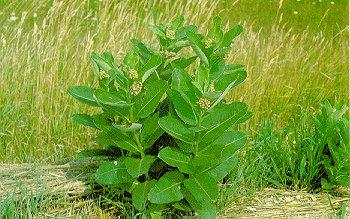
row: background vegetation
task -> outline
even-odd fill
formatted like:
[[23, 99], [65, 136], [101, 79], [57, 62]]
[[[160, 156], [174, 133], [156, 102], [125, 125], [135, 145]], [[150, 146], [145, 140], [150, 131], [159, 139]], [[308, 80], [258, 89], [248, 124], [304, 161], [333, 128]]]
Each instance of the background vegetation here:
[[[102, 52], [109, 49], [117, 57], [121, 57], [129, 46], [128, 40], [133, 37], [145, 39], [152, 45], [156, 42], [147, 26], [152, 20], [152, 9], [158, 12], [157, 21], [166, 22], [183, 13], [188, 22], [193, 22], [202, 29], [206, 29], [213, 16], [220, 14], [227, 26], [239, 23], [244, 26], [245, 32], [240, 36], [228, 58], [230, 62], [241, 63], [247, 66], [248, 79], [227, 98], [247, 102], [254, 114], [248, 125], [244, 127], [251, 135], [251, 141], [244, 152], [237, 157], [237, 165], [228, 182], [224, 187], [219, 205], [223, 206], [237, 197], [246, 195], [251, 185], [262, 186], [269, 185], [299, 189], [318, 189], [326, 171], [316, 165], [305, 171], [304, 159], [316, 158], [309, 153], [313, 147], [312, 140], [322, 140], [335, 137], [330, 135], [322, 139], [313, 131], [317, 125], [317, 115], [325, 99], [329, 99], [332, 104], [344, 98], [349, 105], [349, 75], [349, 39], [348, 24], [349, 4], [347, 0], [224, 0], [217, 1], [203, 0], [188, 1], [186, 0], [148, 1], [67, 0], [63, 1], [53, 0], [0, 0], [0, 162], [14, 163], [29, 162], [49, 163], [73, 157], [78, 150], [94, 146], [92, 131], [72, 123], [69, 118], [73, 113], [86, 111], [83, 105], [76, 102], [66, 92], [68, 87], [78, 84], [92, 85], [97, 81], [91, 69], [89, 57], [91, 52]], [[48, 202], [47, 206], [37, 206], [39, 199], [24, 200], [20, 207], [12, 202], [0, 204], [0, 211], [18, 217], [31, 214], [46, 208], [59, 208], [69, 211], [77, 206], [79, 213], [93, 210], [97, 216], [102, 214], [95, 202], [67, 201], [56, 203]], [[308, 158], [304, 158], [303, 153], [308, 154]], [[129, 210], [124, 206], [123, 212]], [[294, 162], [289, 162], [292, 156]], [[349, 149], [345, 144], [344, 150]]]
[[119, 58], [129, 46], [128, 39], [143, 36], [150, 44], [154, 43], [151, 32], [147, 30], [147, 24], [152, 22], [152, 9], [158, 11], [158, 21], [168, 21], [183, 13], [188, 20], [205, 29], [214, 15], [220, 14], [228, 24], [242, 23], [246, 30], [239, 39], [229, 57], [230, 60], [247, 65], [248, 79], [230, 98], [247, 101], [254, 114], [247, 129], [255, 130], [257, 124], [266, 118], [274, 115], [278, 117], [277, 127], [285, 123], [301, 109], [318, 108], [324, 99], [336, 100], [346, 98], [349, 92], [348, 83], [348, 0], [333, 1], [323, 0], [318, 1], [290, 0], [272, 1], [239, 0], [233, 1], [107, 1], [103, 0], [67, 1], [40, 0], [32, 1], [12, 1], [0, 0], [0, 162], [50, 162], [74, 155], [76, 151], [91, 145], [91, 133], [87, 129], [79, 127], [69, 120], [71, 113], [84, 110], [65, 92], [70, 85], [83, 84], [91, 85], [95, 79], [90, 66], [89, 54], [93, 51], [99, 52], [110, 50]]

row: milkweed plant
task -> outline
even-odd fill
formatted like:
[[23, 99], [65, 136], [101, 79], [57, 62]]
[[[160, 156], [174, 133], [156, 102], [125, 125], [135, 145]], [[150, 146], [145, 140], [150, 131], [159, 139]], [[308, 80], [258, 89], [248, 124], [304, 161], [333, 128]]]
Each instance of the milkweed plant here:
[[97, 87], [75, 86], [68, 88], [69, 94], [79, 101], [98, 109], [94, 115], [80, 114], [73, 115], [73, 120], [78, 123], [99, 130], [95, 140], [103, 149], [111, 151], [109, 159], [101, 162], [94, 176], [95, 182], [103, 186], [117, 188], [130, 195], [134, 208], [142, 215], [147, 216], [170, 207], [188, 213], [195, 212], [202, 218], [215, 218], [217, 213], [216, 204], [218, 197], [220, 184], [233, 168], [235, 157], [235, 152], [245, 144], [247, 136], [238, 130], [238, 125], [249, 119], [251, 115], [246, 104], [241, 102], [233, 102], [224, 98], [235, 87], [243, 82], [247, 75], [243, 65], [226, 63], [226, 57], [235, 39], [243, 30], [242, 26], [237, 25], [226, 31], [221, 26], [221, 17], [215, 17], [212, 25], [205, 35], [200, 33], [195, 25], [184, 25], [184, 17], [180, 16], [168, 24], [151, 25], [150, 29], [156, 34], [159, 44], [159, 48], [151, 48], [141, 41], [136, 39], [131, 40], [132, 47], [118, 63], [109, 51], [101, 54], [92, 53], [91, 58], [99, 82]]

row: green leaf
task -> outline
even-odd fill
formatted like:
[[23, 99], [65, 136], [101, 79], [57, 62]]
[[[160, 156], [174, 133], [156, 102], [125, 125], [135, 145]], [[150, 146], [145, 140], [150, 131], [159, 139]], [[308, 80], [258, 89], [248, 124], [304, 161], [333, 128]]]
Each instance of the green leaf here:
[[171, 166], [176, 167], [182, 172], [185, 173], [190, 173], [189, 166], [190, 159], [189, 155], [185, 154], [181, 151], [175, 148], [167, 147], [165, 147], [159, 152], [158, 157], [166, 163]]
[[207, 149], [208, 151], [212, 150], [212, 153], [219, 155], [220, 155], [220, 159], [225, 159], [233, 154], [242, 147], [246, 143], [247, 139], [247, 135], [244, 133], [237, 131], [226, 131], [217, 139], [211, 144], [211, 149], [210, 149], [206, 147], [201, 150], [201, 152], [205, 152]]
[[185, 195], [186, 199], [190, 205], [200, 217], [200, 218], [207, 219], [215, 219], [216, 217], [216, 208], [215, 204], [207, 203], [202, 203], [201, 200], [197, 200], [186, 188], [182, 188], [184, 189], [182, 190]]
[[121, 70], [120, 72], [120, 70], [116, 68], [114, 68], [110, 69], [107, 73], [108, 73], [109, 76], [110, 74], [111, 79], [115, 80], [121, 87], [121, 88], [125, 90], [128, 86], [129, 83], [128, 78], [127, 79]]
[[194, 81], [190, 78], [189, 74], [184, 71], [185, 70], [178, 69], [174, 69], [172, 75], [172, 80], [171, 87], [176, 90], [185, 93], [187, 97], [190, 101], [193, 104], [197, 104], [198, 100], [202, 96], [201, 89], [198, 89], [193, 83]]
[[206, 67], [202, 65], [201, 65], [197, 68], [196, 81], [199, 85], [200, 86], [202, 91], [206, 90], [209, 84], [209, 69]]
[[93, 88], [82, 86], [73, 86], [68, 89], [68, 93], [79, 101], [88, 105], [95, 106], [99, 106], [99, 105], [96, 101], [93, 96], [94, 90]]
[[118, 129], [124, 132], [131, 132], [138, 131], [142, 128], [142, 124], [138, 123], [125, 124], [121, 125], [122, 124], [117, 124], [113, 123], [113, 126]]
[[[202, 208], [213, 209], [213, 205], [216, 201], [219, 193], [219, 190], [217, 181], [213, 179], [210, 175], [204, 173], [194, 176], [192, 176], [188, 179], [184, 181], [184, 185], [187, 191], [192, 195], [194, 200], [190, 200], [192, 201], [192, 204], [196, 200], [194, 208], [198, 207], [200, 206], [197, 206], [198, 201], [202, 207]], [[186, 200], [187, 198], [189, 196], [186, 196]]]
[[171, 28], [176, 30], [177, 29], [181, 27], [183, 25], [184, 21], [184, 17], [185, 16], [181, 15], [180, 16], [176, 18], [176, 19], [171, 22]]
[[161, 128], [158, 123], [159, 115], [159, 113], [155, 113], [155, 114], [149, 117], [143, 122], [143, 126], [140, 137], [143, 148], [146, 149], [152, 146], [164, 132]]
[[145, 44], [140, 41], [136, 39], [132, 39], [131, 42], [135, 50], [139, 55], [142, 61], [143, 62], [147, 62], [145, 61], [149, 60], [150, 56], [153, 55], [153, 51], [150, 50]]
[[[235, 74], [234, 76], [235, 78], [225, 89], [215, 102], [212, 104], [211, 108], [215, 107], [216, 105], [220, 103], [223, 98], [231, 91], [231, 89], [244, 81], [246, 77], [246, 73], [245, 71], [241, 71], [239, 74]], [[224, 81], [225, 80], [229, 80], [225, 78], [224, 76]], [[223, 75], [225, 76], [227, 75]]]
[[136, 118], [145, 118], [154, 112], [157, 107], [159, 104], [163, 96], [167, 90], [167, 84], [168, 83], [163, 80], [155, 80], [148, 83], [147, 83], [142, 93], [143, 94], [138, 96], [134, 99], [135, 105], [135, 112]]
[[147, 79], [157, 68], [162, 62], [162, 58], [160, 56], [156, 55], [152, 55], [151, 57], [144, 66], [140, 69], [140, 73], [142, 76], [142, 83], [144, 83]]
[[219, 106], [213, 111], [209, 114], [203, 118], [202, 127], [206, 129], [201, 132], [201, 140], [200, 144], [209, 144], [217, 139], [224, 132], [232, 126], [243, 122], [249, 118], [251, 114], [247, 109], [247, 105], [243, 103], [237, 102], [229, 104], [223, 104]]
[[159, 119], [159, 124], [162, 129], [170, 135], [177, 139], [181, 140], [188, 143], [192, 143], [194, 140], [195, 132], [187, 128], [182, 122], [175, 118], [171, 116], [167, 116]]
[[140, 159], [131, 157], [127, 157], [124, 162], [126, 166], [128, 172], [132, 177], [136, 178], [148, 172], [149, 169], [155, 159], [155, 157], [150, 155], [146, 155], [143, 159]]
[[212, 169], [208, 171], [208, 174], [212, 176], [212, 178], [216, 179], [216, 180], [220, 181], [231, 172], [234, 167], [235, 167], [237, 159], [236, 154], [231, 154], [231, 156], [224, 158], [226, 159], [221, 160], [219, 165]]
[[193, 50], [199, 58], [204, 65], [208, 66], [209, 64], [208, 58], [207, 57], [203, 51], [204, 50], [204, 46], [202, 42], [202, 36], [191, 31], [187, 31], [186, 34], [191, 46]]
[[122, 149], [132, 152], [140, 152], [139, 149], [134, 141], [130, 139], [118, 139], [113, 141], [116, 146]]
[[[238, 85], [244, 81], [246, 79], [247, 75], [246, 71], [243, 69], [238, 69], [240, 70], [233, 71], [229, 73], [225, 74], [222, 74], [214, 83], [215, 90], [223, 91], [224, 90], [228, 87], [232, 88]], [[233, 82], [233, 85], [229, 85], [232, 84]]]
[[209, 174], [204, 173], [193, 176], [192, 176], [188, 179], [184, 181], [184, 185], [187, 190], [192, 193], [192, 194], [197, 200], [202, 202], [203, 203], [215, 203], [219, 192], [218, 185], [217, 181], [212, 178]]
[[180, 200], [184, 198], [180, 188], [181, 183], [185, 180], [185, 177], [180, 173], [176, 171], [171, 171], [173, 172], [168, 172], [163, 175], [150, 191], [148, 194], [148, 198], [150, 202], [157, 204], [163, 204], [180, 201]]
[[168, 50], [170, 50], [174, 49], [174, 50], [183, 48], [184, 47], [190, 46], [190, 42], [187, 40], [179, 40], [181, 41], [176, 41], [172, 43], [168, 46]]
[[194, 62], [197, 58], [196, 56], [192, 56], [194, 57], [186, 58], [181, 57], [174, 60], [169, 64], [173, 67], [172, 68], [184, 69]]
[[200, 166], [204, 168], [208, 168], [215, 167], [219, 163], [232, 155], [246, 143], [247, 137], [245, 134], [238, 131], [226, 131], [217, 139], [213, 143], [209, 144], [203, 142], [199, 146], [199, 150], [191, 162], [195, 166]]
[[105, 159], [103, 157], [107, 158], [117, 154], [112, 152], [111, 150], [107, 149], [85, 149], [77, 154], [76, 157], [77, 159], [81, 159], [95, 157], [101, 157], [101, 160]]
[[103, 58], [97, 54], [96, 53], [92, 53], [91, 56], [92, 61], [99, 67], [99, 69], [104, 71], [107, 72], [113, 67], [109, 61], [112, 61], [110, 60], [108, 61]]
[[95, 128], [97, 129], [96, 125], [95, 125], [93, 117], [89, 115], [85, 114], [75, 114], [72, 116], [72, 120], [77, 123], [86, 126], [90, 127]]
[[103, 112], [105, 113], [98, 114], [91, 116], [93, 117], [93, 121], [96, 127], [100, 130], [107, 133], [116, 131], [115, 130], [115, 128], [113, 127], [111, 119], [112, 119], [111, 115], [109, 113]]
[[120, 98], [118, 95], [114, 94], [111, 93], [104, 90], [96, 90], [93, 95], [94, 95], [94, 97], [100, 104], [105, 105], [116, 107], [129, 107], [133, 104], [128, 103]]
[[241, 33], [243, 32], [243, 27], [240, 25], [236, 25], [227, 32], [224, 35], [223, 39], [221, 43], [221, 47], [230, 47], [230, 46], [235, 38]]
[[151, 189], [152, 189], [156, 182], [156, 180], [149, 180], [151, 181], [146, 181], [142, 183], [137, 184], [133, 190], [132, 191], [132, 201], [134, 206], [137, 210], [141, 212], [145, 210], [146, 208], [146, 203], [148, 199], [148, 194]]
[[213, 20], [213, 24], [212, 28], [209, 29], [208, 34], [208, 38], [210, 38], [216, 41], [217, 42], [221, 41], [221, 40], [224, 35], [224, 33], [221, 27], [222, 20], [221, 20], [220, 16], [215, 16]]
[[193, 105], [188, 97], [182, 92], [172, 89], [171, 92], [171, 98], [176, 112], [179, 117], [180, 118], [186, 123], [190, 125], [195, 126], [198, 122], [198, 117], [197, 113], [199, 110], [197, 105]]
[[125, 165], [123, 161], [119, 160], [112, 162], [106, 162], [101, 164], [95, 174], [96, 182], [102, 185], [110, 185], [117, 186], [121, 184], [126, 183], [133, 181], [133, 177], [128, 173]]

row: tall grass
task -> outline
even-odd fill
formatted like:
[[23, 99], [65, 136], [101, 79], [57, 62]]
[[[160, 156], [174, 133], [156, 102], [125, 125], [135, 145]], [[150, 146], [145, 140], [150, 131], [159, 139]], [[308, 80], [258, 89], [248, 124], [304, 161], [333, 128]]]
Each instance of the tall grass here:
[[[90, 0], [78, 1], [70, 0], [64, 1], [44, 0], [26, 1], [0, 1], [0, 162], [50, 162], [74, 155], [75, 151], [91, 145], [92, 132], [72, 124], [68, 117], [74, 112], [88, 110], [83, 106], [76, 103], [65, 93], [68, 87], [75, 84], [95, 84], [89, 61], [89, 54], [93, 51], [111, 50], [116, 57], [121, 57], [128, 46], [128, 40], [132, 37], [141, 37], [151, 45], [155, 42], [151, 32], [147, 30], [147, 24], [152, 23], [152, 9], [159, 11], [157, 20], [163, 22], [170, 20], [183, 13], [188, 21], [194, 23], [202, 28], [208, 26], [212, 17], [218, 13], [227, 18], [227, 24], [239, 21], [240, 14], [232, 14], [237, 9], [226, 1], [209, 1], [205, 0], [191, 1], [104, 1]], [[345, 98], [349, 91], [347, 77], [349, 56], [346, 23], [340, 22], [340, 27], [330, 30], [330, 36], [306, 29], [300, 32], [300, 28], [294, 29], [283, 21], [283, 16], [290, 12], [287, 6], [283, 8], [284, 3], [272, 1], [278, 19], [273, 23], [265, 21], [271, 18], [263, 11], [261, 16], [266, 25], [259, 29], [259, 19], [254, 23], [245, 15], [245, 21], [240, 21], [245, 27], [245, 33], [240, 37], [228, 59], [247, 65], [249, 77], [246, 83], [232, 94], [230, 98], [247, 101], [255, 115], [249, 124], [252, 125], [273, 114], [280, 116], [280, 122], [286, 122], [301, 106], [310, 107], [318, 106], [324, 98], [337, 99]], [[243, 4], [244, 0], [237, 3], [244, 13], [250, 10], [251, 4]], [[327, 23], [331, 10], [321, 24]], [[348, 3], [343, 2], [341, 7], [347, 8]], [[345, 12], [338, 17], [342, 22]]]

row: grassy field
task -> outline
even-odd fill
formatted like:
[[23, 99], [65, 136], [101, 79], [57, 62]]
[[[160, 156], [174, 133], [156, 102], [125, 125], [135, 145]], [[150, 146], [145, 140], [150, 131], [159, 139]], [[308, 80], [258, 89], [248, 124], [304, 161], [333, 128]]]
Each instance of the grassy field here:
[[273, 115], [279, 117], [279, 124], [285, 123], [302, 108], [318, 108], [324, 99], [336, 100], [346, 98], [349, 92], [348, 81], [348, 34], [347, 27], [348, 1], [342, 1], [238, 1], [147, 1], [140, 2], [126, 1], [117, 2], [107, 1], [55, 1], [38, 0], [34, 1], [0, 1], [0, 58], [0, 162], [50, 162], [74, 155], [76, 151], [89, 146], [92, 133], [71, 123], [70, 116], [73, 112], [84, 111], [84, 107], [74, 102], [66, 93], [67, 87], [77, 84], [94, 84], [94, 79], [88, 55], [93, 51], [99, 52], [109, 50], [119, 58], [129, 45], [127, 40], [133, 37], [142, 37], [152, 44], [154, 40], [147, 26], [152, 20], [151, 12], [153, 8], [159, 12], [158, 20], [163, 22], [171, 19], [180, 14], [184, 14], [188, 22], [193, 22], [202, 28], [207, 27], [213, 15], [220, 14], [227, 24], [243, 23], [245, 30], [244, 34], [239, 38], [233, 51], [230, 55], [230, 60], [247, 65], [249, 80], [232, 94], [231, 98], [247, 101], [255, 116], [250, 120], [249, 129], [255, 129], [256, 124]]
[[[257, 138], [264, 137], [265, 132], [258, 126], [268, 120], [273, 119], [277, 128], [284, 126], [295, 119], [303, 122], [303, 118], [299, 118], [302, 111], [316, 112], [326, 98], [333, 102], [344, 99], [349, 103], [349, 39], [348, 25], [349, 3], [345, 0], [258, 0], [210, 1], [205, 0], [187, 1], [128, 1], [86, 0], [82, 1], [28, 0], [0, 0], [0, 162], [12, 163], [31, 162], [50, 163], [74, 156], [76, 152], [92, 145], [93, 132], [72, 123], [70, 116], [77, 112], [88, 112], [89, 109], [73, 100], [66, 92], [69, 86], [80, 84], [91, 85], [97, 83], [91, 67], [89, 56], [92, 52], [102, 52], [108, 49], [119, 59], [130, 46], [129, 39], [134, 37], [143, 39], [150, 45], [155, 45], [155, 38], [147, 26], [153, 22], [152, 9], [158, 12], [157, 22], [166, 22], [181, 14], [185, 15], [187, 23], [193, 23], [206, 30], [215, 15], [220, 14], [228, 27], [240, 22], [245, 30], [238, 40], [229, 56], [230, 61], [246, 65], [249, 78], [227, 98], [247, 102], [254, 114], [245, 128], [252, 133], [262, 132]], [[270, 174], [270, 169], [262, 172], [237, 168], [231, 190], [226, 194], [231, 194], [237, 191], [235, 185], [247, 180], [241, 173], [258, 174]], [[99, 209], [93, 204], [85, 203], [84, 208]], [[258, 164], [263, 166], [265, 161], [259, 159]], [[258, 153], [263, 153], [264, 147], [258, 149]], [[274, 148], [275, 144], [270, 144], [269, 148]], [[24, 211], [29, 209], [23, 204]], [[302, 184], [298, 188], [306, 187]], [[281, 177], [276, 173], [276, 178]]]

